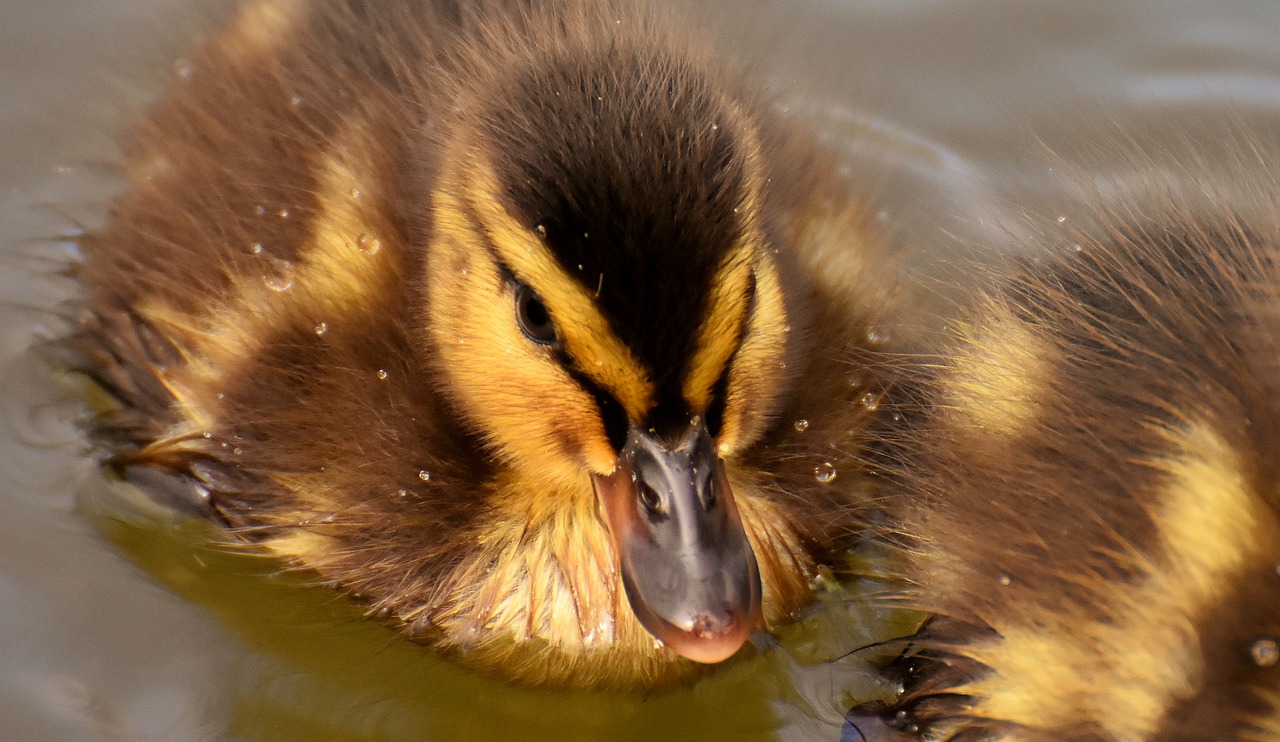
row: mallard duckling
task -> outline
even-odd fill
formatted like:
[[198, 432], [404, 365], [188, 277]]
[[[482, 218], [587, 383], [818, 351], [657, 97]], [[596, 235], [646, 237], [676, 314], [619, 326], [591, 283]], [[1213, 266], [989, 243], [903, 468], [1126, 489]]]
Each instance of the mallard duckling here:
[[408, 635], [483, 670], [523, 683], [597, 687], [657, 686], [732, 656], [753, 631], [773, 626], [810, 601], [813, 570], [856, 524], [866, 485], [858, 470], [879, 381], [858, 350], [885, 284], [873, 271], [883, 263], [855, 205], [817, 154], [778, 125], [763, 103], [658, 14], [604, 4], [384, 0], [262, 1], [245, 5], [228, 28], [181, 65], [173, 88], [142, 123], [128, 148], [127, 189], [104, 228], [84, 239], [85, 318], [72, 343], [84, 369], [115, 403], [91, 428], [124, 473], [168, 472], [183, 477], [229, 530], [358, 597]]
[[[902, 659], [907, 693], [890, 714], [893, 739], [964, 740], [1280, 740], [1280, 478], [1280, 196], [1270, 175], [1237, 192], [1212, 185], [1208, 170], [1192, 180], [1196, 195], [1125, 196], [1101, 206], [1085, 221], [1062, 217], [1048, 257], [1000, 280], [976, 305], [926, 387], [916, 425], [902, 432], [892, 520], [906, 551], [908, 590], [901, 599], [936, 616]], [[865, 708], [855, 711], [855, 724], [868, 725]]]

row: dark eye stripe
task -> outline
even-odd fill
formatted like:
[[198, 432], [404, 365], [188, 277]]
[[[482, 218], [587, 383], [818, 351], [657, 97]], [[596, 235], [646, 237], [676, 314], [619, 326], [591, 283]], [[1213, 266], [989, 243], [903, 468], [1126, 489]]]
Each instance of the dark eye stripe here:
[[555, 356], [574, 381], [591, 395], [596, 402], [606, 435], [615, 452], [620, 452], [625, 443], [630, 425], [625, 410], [615, 397], [601, 387], [575, 367], [570, 357], [562, 350], [557, 350]]

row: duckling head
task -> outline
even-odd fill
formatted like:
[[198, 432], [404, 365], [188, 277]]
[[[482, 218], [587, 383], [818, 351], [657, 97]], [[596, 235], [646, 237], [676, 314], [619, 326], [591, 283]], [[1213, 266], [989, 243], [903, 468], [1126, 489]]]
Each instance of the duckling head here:
[[787, 386], [781, 370], [788, 342], [788, 313], [777, 258], [761, 207], [766, 179], [759, 128], [745, 104], [696, 58], [589, 28], [556, 45], [478, 52], [440, 148], [431, 196], [424, 327], [438, 378], [458, 414], [509, 471], [529, 510], [576, 512], [587, 497], [605, 525], [630, 606], [644, 628], [683, 656], [714, 663], [731, 656], [762, 622], [760, 575], [726, 471], [736, 456], [760, 437]]

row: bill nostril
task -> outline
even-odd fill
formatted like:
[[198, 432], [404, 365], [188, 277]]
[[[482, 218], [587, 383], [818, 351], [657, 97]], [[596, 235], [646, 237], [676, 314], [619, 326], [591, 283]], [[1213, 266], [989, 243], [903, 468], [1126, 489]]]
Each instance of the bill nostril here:
[[718, 498], [716, 492], [715, 482], [712, 476], [712, 467], [708, 466], [701, 471], [695, 470], [699, 498], [704, 510], [710, 512], [715, 508], [718, 502]]
[[636, 495], [648, 518], [653, 522], [669, 519], [669, 512], [663, 498], [653, 487], [643, 480], [637, 480], [636, 485]]

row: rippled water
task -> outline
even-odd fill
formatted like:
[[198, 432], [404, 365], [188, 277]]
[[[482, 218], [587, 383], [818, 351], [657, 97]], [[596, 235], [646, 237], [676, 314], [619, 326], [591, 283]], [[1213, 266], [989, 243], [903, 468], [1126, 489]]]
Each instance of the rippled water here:
[[[884, 692], [867, 669], [868, 653], [828, 663], [873, 634], [878, 617], [839, 591], [769, 648], [692, 689], [652, 697], [519, 691], [462, 672], [366, 621], [334, 595], [278, 576], [270, 562], [203, 546], [201, 528], [157, 513], [96, 473], [69, 419], [81, 410], [30, 350], [33, 336], [58, 329], [59, 302], [73, 290], [57, 273], [72, 251], [64, 236], [101, 222], [112, 191], [113, 142], [207, 14], [217, 14], [219, 3], [166, 0], [58, 0], [9, 4], [0, 14], [0, 436], [0, 737], [17, 740], [358, 739], [562, 739], [567, 735], [613, 739], [840, 739], [840, 713], [853, 694]], [[850, 176], [866, 178], [891, 233], [918, 256], [919, 272], [957, 282], [941, 268], [966, 240], [1015, 226], [1019, 207], [1052, 214], [1060, 197], [1052, 163], [1084, 162], [1101, 179], [1124, 175], [1094, 150], [1123, 132], [1147, 142], [1187, 129], [1212, 133], [1224, 114], [1259, 132], [1280, 123], [1280, 5], [1271, 0], [1207, 3], [1184, 0], [1064, 0], [1052, 3], [985, 0], [886, 0], [807, 2], [720, 0], [697, 12], [767, 73], [788, 106], [818, 118], [833, 140], [848, 144]]]

